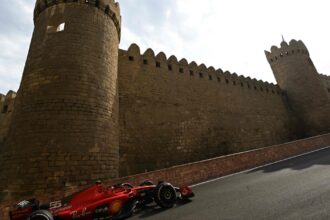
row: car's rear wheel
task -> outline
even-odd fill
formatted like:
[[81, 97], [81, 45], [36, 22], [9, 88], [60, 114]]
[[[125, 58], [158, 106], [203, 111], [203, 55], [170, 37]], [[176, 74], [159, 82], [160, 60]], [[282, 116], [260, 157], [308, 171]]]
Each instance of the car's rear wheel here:
[[158, 185], [154, 191], [154, 199], [157, 204], [158, 205], [163, 208], [172, 208], [175, 203], [177, 199], [176, 192], [174, 188], [171, 184], [163, 182], [159, 184]]
[[36, 211], [29, 216], [27, 220], [54, 220], [54, 219], [51, 213], [46, 210], [38, 210]]

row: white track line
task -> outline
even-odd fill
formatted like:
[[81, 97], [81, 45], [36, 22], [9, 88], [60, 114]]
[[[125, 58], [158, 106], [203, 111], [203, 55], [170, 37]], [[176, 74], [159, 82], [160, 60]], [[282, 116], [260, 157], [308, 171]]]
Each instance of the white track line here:
[[296, 158], [300, 157], [317, 152], [330, 148], [330, 146], [326, 146], [328, 147], [321, 148], [313, 151], [308, 152], [298, 155], [294, 156], [284, 159], [271, 163], [270, 163], [256, 167], [246, 170], [231, 174], [217, 178], [213, 179], [207, 181], [192, 185], [191, 187], [195, 187], [209, 183], [226, 178], [241, 174], [249, 172], [268, 166], [272, 165], [286, 161]]

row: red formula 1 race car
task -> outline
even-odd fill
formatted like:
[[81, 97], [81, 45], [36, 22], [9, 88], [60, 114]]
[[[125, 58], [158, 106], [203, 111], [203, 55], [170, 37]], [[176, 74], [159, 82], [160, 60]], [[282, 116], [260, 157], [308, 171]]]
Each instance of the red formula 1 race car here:
[[190, 187], [175, 187], [166, 182], [159, 182], [156, 186], [150, 181], [144, 181], [140, 186], [134, 187], [127, 183], [120, 184], [106, 188], [102, 183], [97, 183], [83, 190], [61, 200], [52, 202], [48, 204], [40, 205], [38, 201], [34, 199], [20, 202], [15, 206], [15, 210], [10, 212], [10, 220], [71, 220], [75, 219], [84, 220], [103, 220], [108, 219], [112, 220], [123, 219], [129, 217], [137, 210], [141, 209], [148, 204], [155, 202], [159, 206], [163, 208], [170, 208], [179, 200], [187, 200], [195, 195], [194, 194]]

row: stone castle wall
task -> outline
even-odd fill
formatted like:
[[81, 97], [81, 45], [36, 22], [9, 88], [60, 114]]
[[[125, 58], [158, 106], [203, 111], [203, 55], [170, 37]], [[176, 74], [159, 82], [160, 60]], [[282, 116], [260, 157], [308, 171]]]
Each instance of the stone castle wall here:
[[196, 161], [217, 156], [285, 142], [297, 138], [296, 122], [284, 95], [278, 86], [214, 69], [213, 67], [208, 68], [203, 64], [198, 66], [195, 62], [189, 63], [183, 58], [180, 62], [172, 55], [168, 60], [163, 52], [156, 56], [150, 48], [141, 56], [138, 46], [133, 44], [127, 51], [120, 50], [119, 55], [120, 135], [120, 174], [123, 175], [153, 170], [173, 165]]
[[[120, 163], [120, 176], [157, 169], [183, 163], [275, 144], [295, 139], [300, 135], [296, 125], [297, 121], [290, 108], [287, 98], [281, 89], [276, 85], [263, 82], [214, 69], [213, 67], [207, 68], [203, 64], [198, 66], [195, 62], [188, 63], [184, 58], [178, 62], [174, 55], [168, 59], [164, 53], [159, 53], [156, 57], [151, 49], [141, 54], [138, 46], [133, 44], [128, 51], [119, 50], [119, 83]], [[2, 114], [0, 116], [0, 132], [1, 142], [6, 138], [10, 124], [16, 94], [10, 91], [6, 96], [1, 95], [0, 105]], [[319, 74], [325, 88], [330, 94], [330, 76]], [[170, 65], [173, 70], [168, 70]]]

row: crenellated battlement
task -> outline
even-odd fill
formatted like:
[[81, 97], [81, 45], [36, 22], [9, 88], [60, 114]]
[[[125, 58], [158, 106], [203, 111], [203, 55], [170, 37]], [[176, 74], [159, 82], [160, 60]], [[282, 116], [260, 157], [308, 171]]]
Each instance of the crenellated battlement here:
[[319, 74], [321, 80], [325, 86], [327, 91], [330, 93], [330, 76], [322, 74]]
[[216, 69], [212, 66], [208, 67], [203, 63], [198, 65], [195, 61], [189, 62], [184, 58], [179, 60], [176, 56], [172, 55], [168, 58], [164, 52], [159, 52], [156, 56], [154, 51], [149, 47], [143, 54], [137, 44], [133, 44], [126, 50], [120, 50], [122, 54], [122, 59], [127, 59], [127, 62], [132, 62], [132, 64], [152, 67], [153, 68], [163, 70], [185, 76], [190, 77], [195, 77], [205, 81], [214, 82], [231, 86], [235, 86], [252, 90], [279, 95], [283, 93], [277, 85], [248, 77], [227, 71], [224, 72], [222, 69]]
[[3, 103], [5, 100], [5, 95], [0, 93], [0, 103]]
[[330, 81], [330, 76], [329, 75], [325, 75], [320, 73], [321, 74], [319, 74], [321, 78], [325, 80]]
[[8, 92], [5, 97], [6, 100], [10, 99], [14, 99], [16, 97], [17, 93], [11, 90], [9, 91]]
[[0, 108], [0, 113], [5, 114], [13, 111], [14, 105], [15, 100], [17, 93], [11, 90], [5, 95], [1, 94], [0, 95], [0, 104], [1, 110]]
[[293, 39], [288, 43], [284, 41], [282, 41], [281, 45], [279, 48], [276, 46], [272, 46], [270, 52], [265, 50], [265, 54], [269, 63], [271, 64], [275, 63], [283, 58], [287, 57], [288, 56], [294, 56], [300, 55], [309, 56], [309, 54], [308, 50], [305, 45], [301, 40], [297, 41]]
[[119, 38], [120, 40], [121, 28], [121, 21], [120, 8], [119, 3], [113, 0], [37, 0], [35, 5], [34, 14], [34, 22], [44, 10], [50, 7], [61, 4], [80, 4], [87, 5], [93, 7], [95, 7], [102, 11], [111, 18], [115, 25], [118, 32]]

